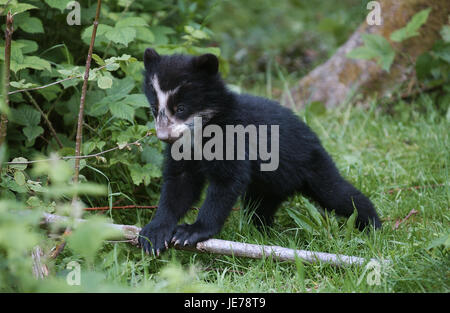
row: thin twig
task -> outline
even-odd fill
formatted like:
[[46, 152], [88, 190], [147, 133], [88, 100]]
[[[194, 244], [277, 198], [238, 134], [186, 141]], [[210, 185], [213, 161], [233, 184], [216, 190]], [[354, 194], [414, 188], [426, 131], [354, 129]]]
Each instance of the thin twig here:
[[[101, 7], [101, 0], [98, 0], [97, 3], [96, 14], [95, 19], [93, 23], [93, 27], [89, 49], [87, 57], [82, 90], [78, 118], [77, 129], [76, 142], [75, 155], [78, 157], [81, 155], [82, 133], [83, 126], [84, 112], [85, 102], [90, 68], [97, 29], [99, 23], [99, 19]], [[75, 158], [75, 172], [73, 180], [75, 184], [78, 183], [79, 178], [80, 162], [80, 158]], [[73, 199], [76, 200], [77, 196]]]
[[[367, 263], [369, 260], [359, 257], [336, 254], [299, 250], [275, 246], [269, 246], [236, 242], [216, 239], [210, 239], [203, 242], [197, 243], [196, 248], [176, 246], [176, 249], [188, 251], [209, 253], [241, 257], [258, 258], [271, 257], [277, 260], [284, 261], [290, 261], [295, 262], [297, 258], [310, 263], [322, 262], [337, 266], [348, 265], [357, 265], [361, 266]], [[131, 243], [136, 244], [141, 228], [131, 225], [107, 224], [105, 226], [118, 231], [117, 237], [109, 239], [124, 240], [122, 239], [130, 240]], [[69, 222], [69, 218], [48, 213], [44, 213], [44, 224], [65, 223]], [[384, 264], [390, 264], [389, 260], [383, 260], [371, 259]], [[87, 220], [77, 219], [76, 223], [82, 223]]]
[[[95, 157], [114, 151], [114, 150], [123, 149], [130, 146], [135, 145], [139, 146], [140, 144], [139, 142], [150, 135], [151, 133], [152, 132], [148, 132], [145, 136], [138, 140], [132, 143], [127, 143], [127, 144], [123, 146], [119, 146], [106, 150], [96, 153], [87, 155], [73, 156], [58, 157], [56, 160], [60, 160], [81, 159], [85, 159]], [[55, 158], [52, 158], [48, 159], [39, 159], [39, 160], [12, 162], [14, 161], [8, 162], [3, 163], [9, 165], [27, 164], [31, 164], [35, 163], [44, 162], [54, 161], [56, 159]]]
[[393, 230], [395, 230], [399, 228], [400, 224], [404, 223], [406, 221], [413, 215], [418, 213], [418, 211], [414, 209], [413, 209], [405, 216], [406, 217], [400, 220], [397, 220], [393, 228]]
[[28, 91], [25, 91], [25, 93], [30, 100], [33, 105], [39, 112], [44, 119], [49, 129], [56, 141], [60, 149], [61, 148], [62, 149], [64, 147], [62, 143], [58, 137], [56, 132], [51, 122], [48, 118], [46, 114], [45, 114], [37, 103], [36, 101]]
[[[38, 90], [50, 87], [54, 85], [59, 84], [66, 81], [75, 79], [80, 78], [81, 78], [85, 75], [84, 74], [80, 74], [80, 75], [73, 76], [54, 82], [50, 83], [46, 85], [35, 87], [17, 90], [12, 91], [7, 94], [11, 95], [16, 93], [20, 93], [22, 92]], [[104, 68], [109, 65], [104, 65], [95, 69], [96, 71], [100, 70]]]

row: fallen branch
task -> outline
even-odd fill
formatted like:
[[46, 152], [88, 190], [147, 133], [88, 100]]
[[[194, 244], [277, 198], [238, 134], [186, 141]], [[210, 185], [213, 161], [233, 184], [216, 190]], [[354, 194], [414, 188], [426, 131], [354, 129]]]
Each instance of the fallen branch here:
[[[357, 265], [362, 266], [370, 260], [358, 257], [327, 253], [293, 249], [276, 246], [269, 246], [236, 242], [217, 239], [210, 239], [203, 242], [197, 243], [196, 247], [175, 247], [176, 249], [188, 251], [226, 255], [242, 257], [255, 258], [272, 257], [277, 260], [284, 261], [295, 261], [297, 258], [310, 263], [322, 262], [337, 266], [348, 265]], [[119, 231], [122, 237], [113, 239], [128, 239], [130, 243], [137, 244], [137, 239], [141, 228], [131, 225], [109, 224], [107, 226]], [[67, 223], [69, 218], [48, 213], [44, 213], [44, 223], [48, 225], [58, 223]], [[391, 263], [390, 261], [384, 260], [375, 260], [385, 264]], [[82, 219], [75, 220], [80, 223], [87, 221]]]
[[33, 266], [32, 268], [34, 277], [37, 279], [43, 279], [48, 276], [49, 272], [47, 267], [46, 265], [41, 259], [44, 255], [43, 251], [42, 250], [39, 246], [35, 246], [32, 251], [32, 260]]

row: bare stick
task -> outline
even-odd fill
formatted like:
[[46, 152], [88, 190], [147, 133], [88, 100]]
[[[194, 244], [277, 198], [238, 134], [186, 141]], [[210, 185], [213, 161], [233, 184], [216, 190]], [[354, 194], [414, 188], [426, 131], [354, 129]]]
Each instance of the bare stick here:
[[[13, 26], [13, 16], [9, 10], [6, 19], [5, 42], [5, 57], [4, 80], [4, 86], [2, 86], [3, 89], [5, 110], [9, 107], [9, 99], [8, 95], [10, 80], [10, 69], [11, 47], [11, 43], [12, 35], [14, 31]], [[7, 129], [8, 119], [6, 113], [3, 111], [0, 115], [0, 147], [4, 143], [7, 133]]]
[[[233, 256], [255, 258], [272, 257], [277, 260], [284, 261], [295, 261], [297, 258], [310, 263], [322, 262], [337, 266], [348, 265], [357, 265], [361, 266], [370, 261], [364, 258], [358, 257], [327, 253], [293, 249], [276, 246], [269, 246], [236, 242], [216, 239], [210, 239], [206, 241], [198, 243], [195, 248], [189, 247], [181, 247], [177, 246], [176, 249], [196, 252], [200, 252], [227, 255]], [[137, 239], [141, 229], [136, 226], [130, 225], [108, 224], [108, 226], [120, 232], [122, 238], [113, 238], [118, 240], [123, 239], [129, 240], [132, 244], [137, 244]], [[68, 222], [69, 218], [48, 213], [44, 213], [44, 224], [64, 223]], [[391, 262], [387, 260], [381, 260], [371, 259], [388, 265]], [[77, 223], [86, 222], [82, 219], [77, 219]]]
[[[81, 96], [77, 127], [76, 143], [75, 154], [77, 157], [81, 155], [82, 133], [83, 122], [85, 101], [88, 83], [89, 74], [92, 57], [93, 50], [98, 24], [101, 7], [101, 0], [98, 0], [97, 3], [96, 14], [94, 22], [93, 27], [89, 49], [87, 58], [83, 84]], [[78, 183], [79, 178], [80, 160], [79, 158], [75, 158], [75, 172], [73, 180], [75, 184]]]
[[49, 274], [47, 266], [42, 262], [41, 258], [44, 254], [42, 250], [39, 246], [35, 246], [32, 251], [32, 256], [33, 266], [32, 268], [34, 277], [37, 279], [41, 279], [45, 278]]

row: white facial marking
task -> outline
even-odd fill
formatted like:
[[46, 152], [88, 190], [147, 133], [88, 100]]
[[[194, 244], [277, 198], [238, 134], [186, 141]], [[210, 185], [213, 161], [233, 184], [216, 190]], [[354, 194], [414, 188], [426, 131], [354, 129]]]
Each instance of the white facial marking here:
[[160, 113], [163, 109], [165, 113], [169, 118], [172, 116], [169, 111], [170, 110], [166, 110], [168, 100], [170, 96], [175, 94], [178, 90], [181, 87], [179, 86], [173, 90], [166, 91], [162, 91], [160, 87], [159, 80], [156, 74], [152, 77], [152, 83], [155, 91], [157, 95], [159, 105], [158, 110]]

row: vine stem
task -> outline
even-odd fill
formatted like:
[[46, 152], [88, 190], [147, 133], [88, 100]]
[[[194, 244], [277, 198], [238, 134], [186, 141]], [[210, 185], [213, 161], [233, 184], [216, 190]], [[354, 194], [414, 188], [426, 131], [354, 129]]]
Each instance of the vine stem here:
[[44, 119], [49, 129], [56, 141], [60, 149], [61, 149], [64, 147], [62, 143], [58, 137], [56, 132], [51, 122], [47, 116], [42, 110], [36, 101], [28, 91], [25, 91], [25, 93], [32, 103], [33, 105], [39, 112]]
[[[78, 157], [81, 155], [82, 133], [84, 113], [85, 102], [88, 83], [89, 74], [92, 57], [93, 49], [98, 26], [101, 7], [101, 0], [98, 0], [97, 3], [96, 14], [95, 19], [93, 25], [92, 35], [86, 62], [86, 66], [81, 96], [80, 103], [78, 118], [77, 129], [76, 141], [75, 156]], [[75, 158], [75, 173], [73, 179], [74, 183], [78, 183], [79, 177], [80, 162], [80, 158]], [[77, 196], [74, 196], [74, 202], [77, 198]]]
[[[3, 92], [4, 96], [4, 103], [5, 107], [0, 109], [5, 110], [9, 109], [9, 98], [8, 96], [10, 80], [10, 70], [11, 48], [11, 43], [12, 35], [14, 31], [13, 26], [13, 16], [9, 10], [6, 18], [5, 41], [5, 57], [4, 80]], [[4, 143], [7, 134], [7, 130], [8, 118], [6, 112], [1, 112], [0, 117], [0, 147]]]

